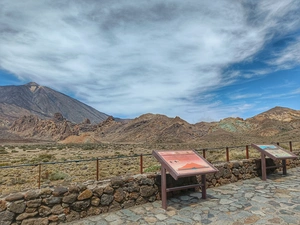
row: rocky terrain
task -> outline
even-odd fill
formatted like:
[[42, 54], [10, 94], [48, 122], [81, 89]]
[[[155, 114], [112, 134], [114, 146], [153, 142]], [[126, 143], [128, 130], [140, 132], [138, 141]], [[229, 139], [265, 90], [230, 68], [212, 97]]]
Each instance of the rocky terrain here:
[[226, 118], [218, 122], [202, 122], [194, 124], [190, 124], [178, 117], [172, 118], [163, 115], [145, 114], [137, 118], [125, 121], [117, 120], [110, 116], [106, 120], [96, 124], [91, 124], [89, 118], [80, 123], [73, 123], [66, 119], [59, 113], [55, 113], [51, 119], [42, 119], [35, 115], [29, 115], [23, 116], [13, 122], [11, 126], [6, 129], [2, 127], [2, 132], [6, 133], [5, 137], [9, 137], [10, 133], [12, 142], [19, 139], [26, 140], [36, 140], [49, 142], [70, 143], [196, 143], [206, 147], [213, 147], [217, 146], [247, 144], [254, 142], [298, 141], [298, 136], [300, 129], [300, 111], [281, 107], [276, 107], [253, 117], [245, 120], [241, 118]]
[[37, 142], [82, 143], [196, 143], [206, 147], [211, 147], [229, 145], [247, 144], [253, 142], [297, 141], [300, 127], [300, 111], [281, 107], [276, 107], [253, 117], [248, 119], [236, 118], [225, 118], [217, 122], [201, 122], [194, 124], [190, 124], [179, 117], [171, 118], [164, 115], [152, 114], [145, 114], [130, 120], [121, 120], [100, 112], [80, 102], [61, 93], [32, 82], [27, 84], [18, 86], [0, 86], [0, 143]]

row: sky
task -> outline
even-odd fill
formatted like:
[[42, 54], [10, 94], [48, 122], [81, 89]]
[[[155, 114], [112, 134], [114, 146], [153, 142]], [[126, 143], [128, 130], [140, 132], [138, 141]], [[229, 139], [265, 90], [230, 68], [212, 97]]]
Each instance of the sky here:
[[38, 0], [0, 0], [0, 86], [11, 85], [22, 85], [32, 81], [68, 95], [107, 114], [121, 118], [134, 118], [146, 113], [163, 114], [169, 117], [178, 116], [192, 124], [202, 121], [216, 121], [229, 117], [249, 118], [276, 106], [280, 106], [300, 110], [300, 16], [300, 0], [294, 0], [200, 0], [132, 0], [128, 1], [112, 0]]

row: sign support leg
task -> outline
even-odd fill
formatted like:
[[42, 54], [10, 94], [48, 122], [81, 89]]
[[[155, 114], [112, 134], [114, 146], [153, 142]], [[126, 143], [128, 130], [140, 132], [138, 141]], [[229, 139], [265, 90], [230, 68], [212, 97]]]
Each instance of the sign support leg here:
[[201, 192], [202, 190], [202, 199], [206, 199], [207, 195], [206, 194], [206, 176], [204, 173], [202, 176], [201, 174], [201, 179], [202, 187]]
[[286, 163], [286, 159], [283, 159], [282, 161], [283, 171], [283, 175], [286, 175], [287, 174]]
[[262, 152], [261, 155], [261, 168], [262, 176], [262, 180], [266, 181], [266, 176], [267, 178], [266, 173], [266, 161], [265, 156]]
[[162, 165], [161, 167], [161, 190], [162, 204], [162, 208], [166, 210], [167, 208], [167, 198], [166, 183], [166, 170]]

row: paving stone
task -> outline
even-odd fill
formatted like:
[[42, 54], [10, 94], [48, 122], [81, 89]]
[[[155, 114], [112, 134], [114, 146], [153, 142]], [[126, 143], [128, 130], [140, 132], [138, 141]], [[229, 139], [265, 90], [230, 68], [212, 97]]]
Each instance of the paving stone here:
[[233, 212], [237, 210], [237, 208], [232, 206], [230, 208], [229, 206], [229, 211]]
[[200, 214], [196, 214], [191, 218], [195, 221], [201, 221], [202, 218]]
[[96, 225], [108, 225], [108, 222], [104, 220], [101, 220], [97, 221]]
[[[118, 220], [114, 220], [116, 221], [109, 222], [109, 225], [120, 225], [124, 224], [124, 221], [120, 219]], [[98, 225], [98, 224], [97, 223], [97, 225]]]
[[153, 217], [144, 217], [144, 220], [148, 223], [156, 223], [157, 222], [157, 218]]
[[175, 215], [174, 217], [173, 215], [173, 218], [186, 224], [192, 224], [193, 222], [193, 220], [189, 218], [183, 217], [179, 215]]
[[193, 197], [189, 196], [181, 196], [178, 198], [182, 201], [187, 201], [191, 199]]
[[219, 203], [222, 205], [226, 205], [230, 204], [234, 202], [234, 200], [230, 199], [221, 199]]
[[205, 224], [212, 224], [212, 221], [207, 219], [205, 219], [200, 221], [202, 222], [200, 223]]
[[105, 220], [109, 222], [116, 221], [114, 220], [119, 220], [120, 218], [120, 217], [114, 214], [109, 214], [106, 218], [105, 216]]
[[202, 193], [200, 192], [194, 192], [196, 193], [191, 193], [190, 195], [191, 197], [195, 197], [201, 199], [202, 197]]
[[168, 218], [166, 215], [162, 214], [158, 214], [154, 216], [159, 220], [164, 220]]
[[289, 215], [294, 215], [295, 213], [291, 211], [283, 209], [284, 210], [280, 210], [278, 211], [282, 214]]
[[285, 222], [289, 224], [299, 224], [299, 217], [296, 217], [288, 215], [280, 215], [280, 216], [284, 221]]
[[293, 209], [297, 211], [300, 211], [300, 205], [297, 206], [293, 208]]
[[244, 219], [244, 224], [252, 224], [256, 222], [260, 219], [260, 217], [255, 215], [253, 215]]
[[[187, 193], [168, 199], [168, 206], [167, 210], [162, 209], [161, 201], [152, 202], [130, 208], [100, 215], [93, 217], [79, 219], [81, 221], [69, 223], [69, 225], [104, 225], [108, 224], [117, 225], [131, 224], [129, 225], [142, 224], [171, 225], [180, 224], [187, 224], [202, 225], [206, 224], [217, 225], [231, 225], [254, 224], [270, 225], [273, 224], [299, 224], [300, 212], [300, 176], [298, 176], [300, 169], [289, 169], [289, 175], [282, 177], [281, 174], [269, 176], [267, 181], [263, 181], [259, 178], [244, 180], [232, 184], [214, 188], [208, 188], [207, 193], [208, 199], [202, 199], [202, 192], [196, 192]], [[293, 173], [297, 174], [294, 177]]]

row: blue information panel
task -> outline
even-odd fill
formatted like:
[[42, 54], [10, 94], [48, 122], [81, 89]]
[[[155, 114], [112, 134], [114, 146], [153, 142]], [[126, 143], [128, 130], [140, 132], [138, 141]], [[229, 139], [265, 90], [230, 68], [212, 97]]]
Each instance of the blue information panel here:
[[279, 159], [292, 159], [297, 158], [297, 155], [293, 154], [293, 153], [286, 150], [277, 145], [273, 145], [257, 144], [253, 144], [251, 145], [262, 153], [271, 158], [274, 160]]

